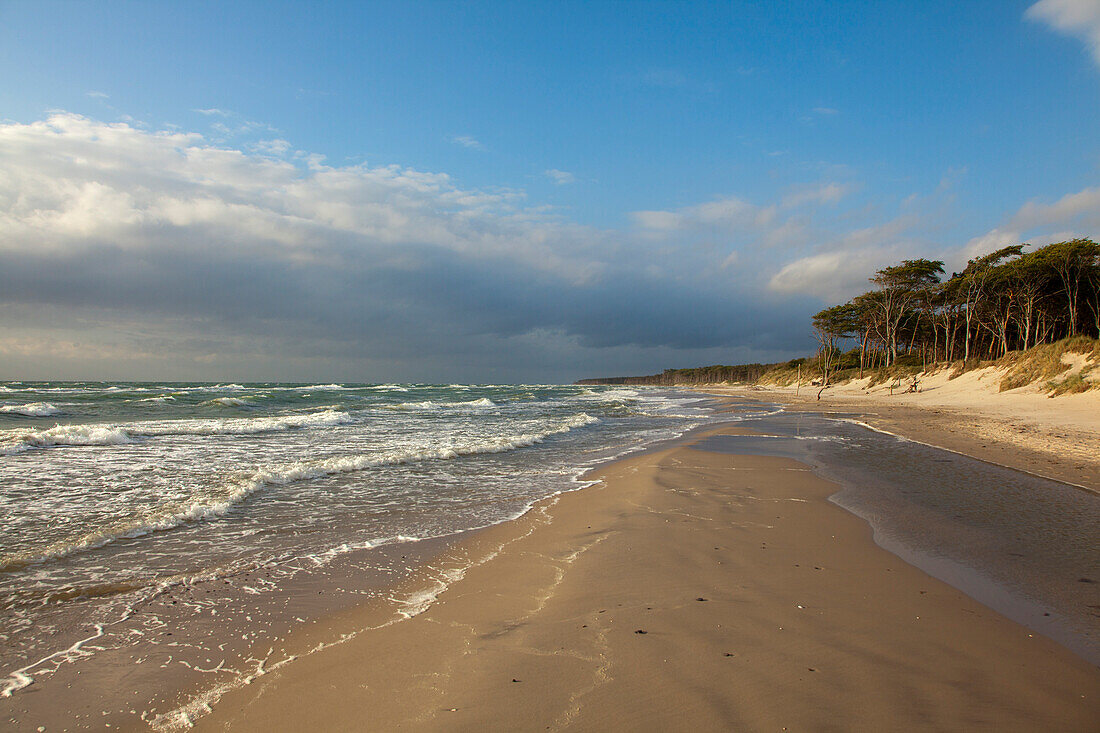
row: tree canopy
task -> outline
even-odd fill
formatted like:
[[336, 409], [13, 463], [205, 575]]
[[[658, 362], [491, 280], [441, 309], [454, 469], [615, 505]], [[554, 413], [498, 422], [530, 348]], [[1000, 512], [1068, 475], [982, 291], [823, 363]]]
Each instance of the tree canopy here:
[[852, 338], [859, 340], [860, 364], [889, 366], [905, 356], [919, 355], [924, 362], [999, 356], [1010, 351], [1079, 334], [1100, 337], [1100, 246], [1090, 239], [1075, 239], [1047, 245], [1031, 251], [1028, 244], [1010, 245], [970, 260], [964, 270], [943, 280], [944, 262], [919, 258], [883, 268], [869, 280], [876, 287], [841, 305], [829, 307], [812, 316], [812, 324], [827, 365], [839, 339]]

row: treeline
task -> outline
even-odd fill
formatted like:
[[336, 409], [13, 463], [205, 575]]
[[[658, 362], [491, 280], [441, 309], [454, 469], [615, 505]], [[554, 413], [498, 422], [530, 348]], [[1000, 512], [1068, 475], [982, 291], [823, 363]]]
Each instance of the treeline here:
[[1008, 352], [1079, 335], [1100, 337], [1100, 246], [1089, 239], [1075, 239], [1025, 251], [1027, 244], [1009, 246], [969, 261], [965, 269], [944, 279], [944, 262], [919, 258], [879, 270], [871, 280], [875, 288], [843, 304], [824, 309], [811, 319], [820, 347], [818, 354], [822, 369], [827, 376], [840, 354], [837, 344], [842, 339], [858, 340], [860, 374], [866, 368], [893, 365], [906, 356], [919, 359], [922, 363], [1001, 357]]
[[716, 365], [704, 367], [683, 369], [666, 369], [663, 373], [645, 376], [620, 377], [585, 379], [577, 381], [577, 385], [656, 385], [711, 384], [725, 382], [754, 382], [776, 365], [755, 363], [740, 365]]

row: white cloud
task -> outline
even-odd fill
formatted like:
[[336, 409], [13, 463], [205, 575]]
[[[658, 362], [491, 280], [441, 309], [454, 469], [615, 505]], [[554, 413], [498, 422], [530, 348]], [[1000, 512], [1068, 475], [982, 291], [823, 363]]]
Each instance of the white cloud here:
[[1061, 226], [1075, 222], [1083, 226], [1100, 231], [1100, 187], [1084, 189], [1076, 193], [1068, 194], [1051, 204], [1044, 204], [1037, 201], [1030, 201], [1023, 205], [1011, 220], [1013, 226], [1022, 230], [1032, 230], [1038, 228], [1053, 226]]
[[92, 98], [105, 99], [109, 98], [109, 95], [103, 92], [99, 91], [92, 90], [86, 92], [85, 95]]
[[826, 116], [830, 116], [839, 114], [839, 110], [834, 108], [826, 107], [816, 107], [812, 109], [813, 113], [820, 115]]
[[804, 257], [787, 264], [772, 277], [769, 283], [769, 288], [777, 292], [788, 294], [810, 294], [835, 301], [846, 300], [857, 283], [861, 285], [866, 282], [863, 272], [864, 268], [847, 252], [835, 251]]
[[735, 196], [731, 196], [671, 211], [637, 211], [630, 214], [637, 225], [645, 229], [660, 231], [671, 231], [718, 227], [734, 230], [759, 229], [767, 226], [775, 220], [776, 206], [759, 207]]
[[255, 152], [266, 155], [279, 156], [285, 155], [291, 148], [291, 144], [287, 141], [282, 139], [273, 139], [269, 140], [259, 140], [248, 147]]
[[1065, 195], [1052, 203], [1044, 203], [1036, 200], [1028, 201], [999, 226], [968, 241], [960, 253], [961, 265], [970, 259], [988, 254], [1003, 247], [1026, 242], [1037, 246], [1084, 236], [1095, 236], [1100, 230], [1100, 186]]
[[554, 169], [547, 169], [544, 173], [544, 175], [551, 179], [556, 185], [564, 185], [574, 183], [576, 180], [575, 176], [571, 172]]
[[1082, 38], [1090, 50], [1094, 61], [1100, 66], [1100, 3], [1095, 0], [1041, 0], [1028, 8], [1025, 14], [1029, 19], [1045, 23], [1052, 28], [1065, 34]]
[[467, 135], [462, 135], [460, 136], [452, 136], [449, 138], [451, 142], [470, 149], [480, 150], [484, 150], [486, 149], [484, 145], [474, 137]]
[[197, 108], [192, 110], [197, 113], [206, 116], [215, 116], [226, 117], [233, 116], [234, 113], [225, 111], [218, 108]]
[[897, 262], [904, 257], [914, 257], [914, 251], [895, 244], [877, 245], [860, 247], [842, 247], [797, 259], [783, 266], [768, 282], [769, 289], [775, 292], [792, 295], [813, 296], [832, 303], [843, 302], [869, 288], [868, 280], [878, 269]]
[[800, 188], [785, 196], [782, 201], [782, 207], [787, 208], [795, 208], [807, 204], [835, 204], [852, 191], [852, 185], [832, 182], [826, 182], [815, 185]]
[[1020, 234], [1017, 230], [996, 228], [986, 233], [973, 238], [967, 242], [962, 249], [960, 256], [954, 264], [957, 271], [962, 269], [969, 260], [986, 255], [1008, 246], [1021, 243]]

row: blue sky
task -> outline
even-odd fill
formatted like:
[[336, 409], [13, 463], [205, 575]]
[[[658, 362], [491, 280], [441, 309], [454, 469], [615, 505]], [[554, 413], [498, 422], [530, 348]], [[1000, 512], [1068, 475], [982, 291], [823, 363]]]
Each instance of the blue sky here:
[[653, 372], [667, 367], [789, 358], [810, 350], [808, 315], [861, 290], [872, 271], [907, 256], [937, 257], [953, 267], [1006, 243], [1100, 235], [1100, 0], [1001, 2], [518, 3], [0, 3], [0, 320], [0, 377], [565, 381], [596, 374]]

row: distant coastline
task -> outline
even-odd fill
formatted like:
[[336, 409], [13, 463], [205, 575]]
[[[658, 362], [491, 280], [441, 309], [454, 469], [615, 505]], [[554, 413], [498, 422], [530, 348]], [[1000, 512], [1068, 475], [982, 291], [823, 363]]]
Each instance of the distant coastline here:
[[661, 373], [652, 375], [597, 378], [588, 378], [576, 381], [576, 385], [652, 385], [665, 386], [734, 383], [753, 383], [780, 365], [754, 363], [739, 365], [716, 365], [696, 368], [668, 369]]

